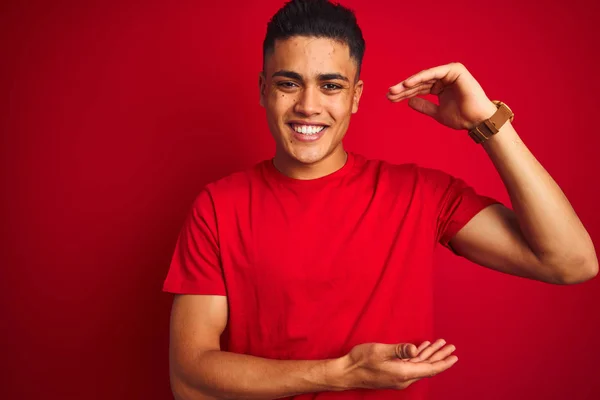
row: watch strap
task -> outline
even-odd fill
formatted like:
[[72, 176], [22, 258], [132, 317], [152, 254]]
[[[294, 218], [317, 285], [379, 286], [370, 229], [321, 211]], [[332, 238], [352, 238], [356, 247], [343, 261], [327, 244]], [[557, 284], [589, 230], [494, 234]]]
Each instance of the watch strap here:
[[484, 142], [499, 131], [502, 126], [508, 121], [512, 121], [514, 118], [514, 114], [512, 111], [507, 105], [500, 101], [492, 101], [497, 106], [497, 110], [492, 117], [483, 121], [482, 123], [469, 131], [469, 135], [475, 142], [479, 144]]

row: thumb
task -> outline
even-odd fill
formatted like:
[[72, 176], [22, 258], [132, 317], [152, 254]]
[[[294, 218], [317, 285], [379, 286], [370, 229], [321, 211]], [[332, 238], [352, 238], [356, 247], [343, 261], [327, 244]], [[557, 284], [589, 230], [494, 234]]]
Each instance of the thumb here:
[[415, 110], [431, 117], [435, 119], [438, 111], [439, 106], [429, 101], [418, 97], [414, 97], [409, 100], [408, 105]]
[[393, 351], [392, 358], [405, 359], [409, 359], [418, 356], [418, 351], [417, 347], [413, 344], [407, 343], [398, 344], [392, 345]]

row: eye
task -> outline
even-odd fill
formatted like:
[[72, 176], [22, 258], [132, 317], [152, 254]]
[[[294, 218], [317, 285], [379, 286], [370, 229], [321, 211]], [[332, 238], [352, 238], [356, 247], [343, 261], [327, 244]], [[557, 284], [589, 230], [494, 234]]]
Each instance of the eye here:
[[291, 89], [299, 86], [294, 83], [295, 82], [287, 81], [277, 82], [277, 86], [286, 89]]
[[341, 89], [342, 87], [339, 85], [331, 83], [326, 83], [328, 84], [323, 85], [323, 88], [328, 91], [333, 91]]

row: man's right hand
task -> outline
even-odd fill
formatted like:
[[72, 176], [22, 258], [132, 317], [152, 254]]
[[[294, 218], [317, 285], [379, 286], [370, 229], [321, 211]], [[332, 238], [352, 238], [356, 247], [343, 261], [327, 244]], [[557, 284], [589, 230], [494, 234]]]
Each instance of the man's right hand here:
[[393, 344], [368, 343], [357, 345], [345, 356], [338, 360], [343, 364], [342, 382], [349, 389], [357, 388], [376, 389], [403, 389], [420, 379], [434, 376], [448, 369], [458, 361], [458, 357], [451, 355], [455, 350], [455, 346], [446, 343], [442, 338], [432, 343], [427, 341], [418, 346], [409, 343]]

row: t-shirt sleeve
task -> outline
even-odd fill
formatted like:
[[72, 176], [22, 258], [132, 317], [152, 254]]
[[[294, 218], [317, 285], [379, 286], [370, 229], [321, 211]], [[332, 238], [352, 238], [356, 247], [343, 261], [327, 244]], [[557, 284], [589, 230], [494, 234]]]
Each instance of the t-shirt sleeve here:
[[178, 238], [168, 273], [163, 285], [163, 291], [172, 293], [181, 294], [226, 295], [226, 293], [221, 264], [214, 203], [210, 193], [205, 189], [197, 197], [187, 216]]
[[453, 251], [449, 244], [450, 240], [457, 234], [459, 230], [467, 224], [475, 215], [488, 206], [500, 203], [492, 198], [478, 194], [475, 190], [464, 181], [460, 179], [438, 170], [428, 169], [422, 169], [422, 173], [429, 190], [428, 191], [432, 196], [433, 204], [435, 205], [436, 229], [436, 238], [439, 243]]

